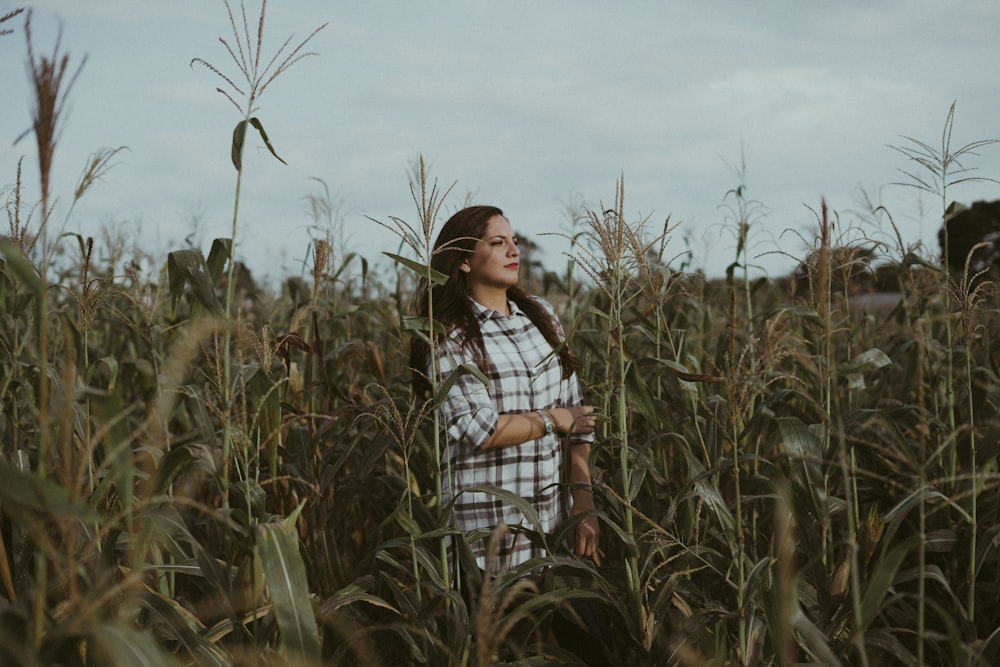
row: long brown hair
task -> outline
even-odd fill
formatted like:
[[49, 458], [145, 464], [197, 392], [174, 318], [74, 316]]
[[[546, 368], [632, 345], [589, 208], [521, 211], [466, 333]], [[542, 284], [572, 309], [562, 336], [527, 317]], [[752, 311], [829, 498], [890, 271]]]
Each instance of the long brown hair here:
[[[447, 282], [430, 287], [426, 278], [421, 279], [415, 294], [415, 312], [418, 317], [428, 317], [432, 296], [435, 322], [443, 324], [448, 332], [461, 331], [463, 349], [471, 349], [477, 365], [484, 370], [487, 361], [484, 341], [470, 298], [468, 275], [460, 270], [461, 264], [474, 252], [476, 244], [484, 237], [489, 220], [496, 216], [503, 216], [502, 210], [494, 206], [477, 205], [465, 208], [452, 215], [441, 229], [435, 241], [430, 267], [449, 277]], [[523, 311], [557, 353], [565, 379], [580, 368], [580, 363], [560, 338], [553, 318], [539, 302], [515, 285], [507, 288], [507, 297]], [[430, 389], [427, 373], [430, 366], [430, 349], [427, 341], [420, 337], [413, 337], [411, 341], [410, 362], [413, 390], [420, 394], [429, 393]]]

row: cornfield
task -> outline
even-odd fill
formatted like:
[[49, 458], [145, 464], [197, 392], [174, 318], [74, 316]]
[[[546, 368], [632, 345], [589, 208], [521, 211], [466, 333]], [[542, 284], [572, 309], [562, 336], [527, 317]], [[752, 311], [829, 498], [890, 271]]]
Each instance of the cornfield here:
[[[551, 619], [582, 599], [598, 604], [608, 621], [597, 635], [608, 665], [994, 665], [1000, 660], [999, 323], [992, 283], [904, 247], [841, 236], [836, 212], [818, 203], [808, 253], [794, 279], [750, 279], [745, 235], [754, 217], [741, 187], [729, 199], [739, 248], [725, 279], [671, 268], [673, 224], [627, 219], [624, 178], [615, 183], [612, 205], [576, 211], [564, 268], [552, 271], [524, 257], [526, 288], [557, 305], [572, 349], [585, 362], [580, 381], [601, 416], [591, 456], [603, 548], [593, 561], [573, 558], [563, 546], [568, 525], [547, 535], [535, 530], [526, 498], [523, 525], [503, 527], [550, 546], [550, 555], [483, 582], [482, 602], [472, 614], [443, 550], [444, 540], [490, 539], [453, 534], [437, 475], [440, 446], [434, 399], [418, 402], [409, 391], [408, 343], [435, 325], [410, 317], [409, 298], [420, 276], [433, 281], [427, 254], [448, 198], [419, 162], [410, 184], [417, 220], [371, 220], [398, 233], [404, 249], [384, 275], [329, 238], [315, 240], [308, 278], [287, 278], [277, 290], [257, 289], [235, 259], [243, 144], [251, 127], [278, 157], [255, 111], [265, 84], [305, 56], [308, 39], [257, 69], [260, 47], [229, 13], [239, 47], [228, 49], [250, 85], [238, 89], [220, 67], [194, 59], [248, 97], [220, 88], [242, 113], [232, 144], [237, 180], [232, 235], [203, 248], [176, 249], [152, 277], [139, 269], [148, 259], [118, 243], [70, 234], [50, 238], [48, 177], [63, 103], [75, 77], [65, 57], [30, 54], [37, 95], [33, 130], [41, 157], [41, 202], [24, 203], [21, 167], [6, 202], [11, 228], [0, 249], [0, 665], [417, 665], [572, 664], [573, 657], [551, 637]], [[914, 181], [946, 199], [956, 158], [989, 142], [926, 156], [917, 142], [899, 150], [937, 178]], [[886, 308], [865, 308], [857, 288], [875, 248], [882, 250], [896, 301]], [[73, 196], [79, 200], [108, 166], [117, 149], [98, 152]]]

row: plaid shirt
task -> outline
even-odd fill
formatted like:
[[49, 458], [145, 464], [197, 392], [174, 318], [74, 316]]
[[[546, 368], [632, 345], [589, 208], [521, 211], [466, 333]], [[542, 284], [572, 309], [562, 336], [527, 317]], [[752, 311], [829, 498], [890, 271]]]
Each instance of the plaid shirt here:
[[[511, 317], [471, 302], [481, 328], [487, 359], [483, 372], [490, 381], [487, 387], [471, 373], [461, 373], [439, 409], [447, 438], [441, 461], [442, 484], [447, 498], [455, 497], [454, 526], [464, 533], [479, 530], [489, 530], [501, 523], [531, 528], [517, 508], [488, 493], [464, 491], [472, 486], [497, 486], [531, 503], [538, 515], [541, 530], [548, 534], [567, 516], [560, 484], [564, 481], [562, 435], [554, 433], [511, 447], [482, 449], [482, 445], [496, 430], [499, 415], [531, 412], [535, 410], [581, 405], [582, 399], [576, 375], [563, 379], [559, 357], [523, 311], [510, 301]], [[542, 549], [532, 545], [526, 537], [508, 533], [499, 541], [495, 568], [509, 568], [544, 554]], [[435, 352], [443, 381], [464, 364], [475, 366], [472, 350], [462, 351], [460, 332], [451, 331]], [[469, 543], [480, 567], [485, 570], [486, 540], [473, 538]], [[552, 316], [561, 339], [565, 335], [551, 304], [535, 297]], [[592, 441], [592, 435], [574, 436], [577, 441]]]

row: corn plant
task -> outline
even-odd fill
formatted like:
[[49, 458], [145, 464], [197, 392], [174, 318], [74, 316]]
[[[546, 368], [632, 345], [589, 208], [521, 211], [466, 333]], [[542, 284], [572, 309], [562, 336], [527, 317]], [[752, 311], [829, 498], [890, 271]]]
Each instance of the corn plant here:
[[[910, 169], [899, 169], [907, 179], [899, 184], [936, 196], [940, 199], [942, 219], [946, 226], [950, 204], [948, 199], [951, 189], [960, 184], [972, 182], [1000, 182], [993, 178], [971, 175], [976, 169], [962, 162], [977, 155], [981, 149], [996, 143], [998, 139], [987, 139], [970, 142], [956, 149], [951, 145], [956, 103], [952, 102], [943, 127], [939, 147], [905, 135], [906, 144], [889, 146], [914, 164]], [[941, 268], [947, 288], [943, 291], [944, 307], [943, 323], [945, 334], [945, 347], [948, 351], [946, 369], [943, 379], [943, 388], [946, 394], [947, 415], [950, 432], [955, 433], [959, 426], [956, 420], [956, 381], [951, 351], [954, 343], [953, 291], [951, 285], [953, 278], [949, 264], [949, 233], [944, 229]], [[972, 527], [967, 601], [970, 620], [975, 620], [975, 573], [977, 569], [975, 492], [972, 497]], [[965, 290], [959, 301], [964, 325], [970, 325], [967, 312], [975, 298], [967, 294], [972, 289], [968, 282], [968, 266], [956, 286]], [[952, 452], [950, 475], [958, 473], [954, 447], [941, 447]]]
[[[220, 69], [200, 57], [193, 58], [190, 64], [202, 66], [221, 78], [223, 83], [216, 89], [234, 105], [242, 117], [234, 129], [231, 148], [231, 160], [237, 172], [233, 208], [231, 236], [228, 241], [228, 263], [226, 293], [223, 313], [227, 323], [231, 320], [235, 285], [235, 248], [237, 236], [245, 143], [249, 128], [255, 128], [268, 149], [275, 158], [284, 163], [283, 159], [277, 154], [260, 120], [256, 115], [260, 98], [274, 80], [302, 59], [315, 54], [305, 50], [306, 46], [326, 24], [319, 26], [295, 47], [289, 48], [292, 37], [287, 38], [270, 59], [262, 63], [266, 5], [266, 0], [261, 1], [255, 39], [251, 34], [245, 5], [241, 0], [238, 22], [228, 0], [224, 0], [232, 33], [231, 42], [224, 38], [219, 39], [239, 72], [239, 76], [230, 77]], [[224, 329], [222, 343], [223, 365], [219, 388], [222, 394], [223, 417], [227, 422], [232, 418], [233, 400], [230, 341], [232, 331], [228, 326]], [[229, 460], [232, 455], [233, 439], [232, 429], [227, 426], [224, 431], [222, 456], [224, 476], [223, 501], [228, 504]]]

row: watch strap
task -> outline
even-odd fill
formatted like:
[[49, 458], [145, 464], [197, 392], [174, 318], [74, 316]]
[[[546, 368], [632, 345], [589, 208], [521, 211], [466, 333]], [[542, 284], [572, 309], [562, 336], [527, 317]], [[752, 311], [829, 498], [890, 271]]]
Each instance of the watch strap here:
[[544, 435], [551, 435], [554, 431], [554, 425], [550, 417], [544, 410], [539, 409], [535, 411], [541, 418], [543, 422], [544, 428]]

